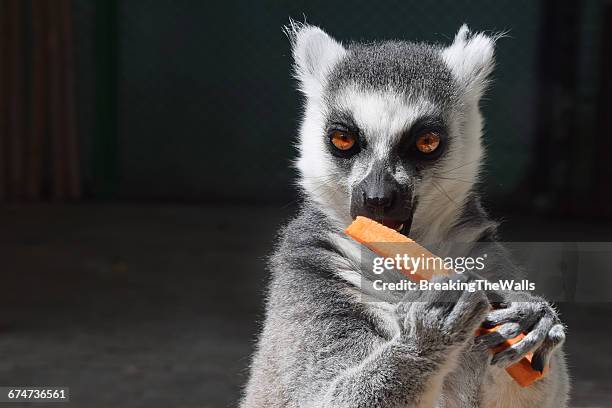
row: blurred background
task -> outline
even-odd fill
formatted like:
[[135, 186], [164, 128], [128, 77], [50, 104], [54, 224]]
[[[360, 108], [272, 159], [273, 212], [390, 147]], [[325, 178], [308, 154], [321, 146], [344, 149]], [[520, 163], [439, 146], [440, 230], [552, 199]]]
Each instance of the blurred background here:
[[[294, 213], [297, 198], [291, 162], [301, 103], [292, 78], [289, 43], [280, 29], [291, 17], [319, 25], [342, 42], [399, 39], [448, 43], [464, 21], [474, 30], [509, 33], [498, 43], [495, 82], [483, 104], [488, 152], [484, 190], [486, 207], [503, 222], [502, 237], [509, 241], [612, 241], [612, 77], [612, 2], [607, 0], [471, 1], [367, 1], [219, 2], [152, 0], [0, 0], [0, 341], [0, 385], [54, 385], [71, 387], [73, 406], [235, 406], [247, 377], [249, 357], [262, 318], [266, 257], [272, 249], [276, 229]], [[612, 338], [609, 303], [559, 304], [569, 332], [567, 348], [574, 381], [573, 406], [612, 406], [612, 387], [606, 377], [612, 358], [606, 347]]]

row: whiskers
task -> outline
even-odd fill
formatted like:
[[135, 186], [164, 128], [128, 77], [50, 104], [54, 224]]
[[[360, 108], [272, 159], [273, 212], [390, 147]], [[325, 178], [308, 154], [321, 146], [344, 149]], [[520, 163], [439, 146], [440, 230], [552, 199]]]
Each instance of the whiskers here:
[[452, 203], [457, 207], [459, 207], [459, 204], [454, 200], [451, 197], [445, 189], [439, 184], [434, 180], [431, 180], [433, 186], [442, 194]]
[[465, 180], [457, 178], [451, 177], [445, 177], [434, 175], [430, 176], [435, 179], [443, 180], [454, 181], [468, 184], [472, 184], [475, 182], [473, 181]]
[[456, 167], [439, 172], [435, 170], [431, 177], [431, 182], [436, 190], [455, 206], [460, 207], [459, 203], [448, 192], [443, 186], [444, 183], [440, 181], [462, 183], [466, 188], [476, 183], [477, 180], [471, 180], [468, 178], [472, 175], [462, 174], [469, 179], [461, 178], [462, 173], [456, 171], [478, 162], [480, 160], [474, 160], [462, 164]]
[[473, 160], [465, 163], [454, 168], [446, 170], [442, 172], [438, 172], [437, 174], [444, 175], [451, 173], [459, 169], [463, 168], [472, 164], [480, 162], [480, 159], [476, 159], [478, 160]]

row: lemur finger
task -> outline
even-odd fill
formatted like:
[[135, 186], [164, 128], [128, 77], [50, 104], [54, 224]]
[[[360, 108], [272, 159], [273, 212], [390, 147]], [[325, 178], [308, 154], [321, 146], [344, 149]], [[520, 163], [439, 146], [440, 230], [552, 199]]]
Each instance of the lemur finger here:
[[537, 347], [544, 341], [553, 324], [553, 320], [549, 317], [545, 317], [539, 321], [529, 333], [520, 341], [500, 352], [495, 354], [491, 362], [492, 365], [506, 366], [518, 361], [527, 353], [534, 350]]
[[565, 341], [565, 330], [563, 324], [555, 324], [548, 333], [546, 338], [542, 344], [534, 353], [532, 360], [532, 368], [541, 372], [548, 366], [552, 352]]
[[[416, 289], [412, 290], [407, 290], [400, 303], [448, 303], [455, 304], [462, 293], [455, 291], [427, 290]], [[432, 279], [432, 282], [439, 282], [443, 283], [451, 278], [444, 276], [437, 276]]]
[[520, 324], [523, 331], [529, 331], [546, 314], [542, 304], [530, 302], [514, 302], [508, 308], [491, 311], [483, 323], [483, 327], [490, 328], [506, 323], [513, 322], [517, 322]]
[[500, 309], [491, 311], [483, 321], [483, 327], [490, 328], [503, 324], [513, 322], [519, 322], [522, 316], [516, 308], [512, 307], [510, 308]]
[[401, 309], [405, 309], [408, 304], [415, 302], [421, 302], [424, 295], [422, 291], [417, 289], [414, 290], [407, 290], [398, 304], [398, 308]]
[[503, 325], [496, 331], [479, 336], [475, 340], [475, 344], [478, 349], [485, 349], [492, 348], [498, 346], [507, 340], [518, 336], [521, 331], [521, 326], [517, 323], [508, 323]]
[[461, 294], [461, 296], [450, 313], [446, 317], [445, 324], [453, 330], [460, 328], [463, 330], [473, 332], [478, 327], [479, 327], [487, 312], [490, 306], [484, 293], [480, 292], [470, 292], [466, 291]]
[[[413, 293], [407, 293], [402, 301], [397, 305], [397, 312], [404, 316], [404, 326], [408, 327], [413, 320], [415, 320], [413, 315], [428, 316], [439, 316], [437, 319], [441, 321], [444, 315], [448, 314], [461, 294], [456, 291], [420, 290], [407, 291]], [[435, 278], [437, 280], [443, 280], [448, 278], [439, 279]]]
[[509, 307], [511, 303], [506, 300], [505, 301], [504, 295], [494, 291], [488, 291], [486, 292], [485, 292], [490, 303], [493, 309], [500, 309], [507, 308]]
[[[462, 291], [450, 290], [424, 290], [426, 298], [428, 296], [428, 301], [433, 304], [448, 304], [449, 307], [453, 307], [459, 300], [462, 295]], [[452, 279], [450, 277], [442, 276], [434, 277], [431, 282], [434, 283], [439, 283], [443, 284]]]

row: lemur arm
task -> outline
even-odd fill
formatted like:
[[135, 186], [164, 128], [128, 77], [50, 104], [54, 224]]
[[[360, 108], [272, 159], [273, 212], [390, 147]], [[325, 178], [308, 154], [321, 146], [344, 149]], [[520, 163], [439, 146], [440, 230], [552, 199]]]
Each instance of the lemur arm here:
[[386, 407], [432, 407], [440, 392], [443, 378], [440, 374], [440, 363], [428, 358], [419, 356], [407, 345], [405, 340], [399, 336], [388, 341], [381, 341], [381, 339], [364, 339], [364, 348], [367, 343], [376, 345], [370, 348], [369, 353], [360, 361], [348, 366], [325, 381], [328, 385], [322, 388], [321, 394], [315, 397], [314, 406], [321, 407], [372, 407], [379, 406], [384, 401]]
[[[339, 305], [333, 301], [316, 304], [297, 302], [279, 304], [271, 300], [284, 313], [275, 313], [267, 316], [266, 327], [280, 327], [284, 330], [264, 330], [261, 349], [257, 353], [255, 361], [256, 373], [251, 379], [243, 408], [296, 407], [320, 408], [325, 407], [351, 408], [356, 407], [432, 407], [434, 400], [438, 398], [442, 385], [442, 350], [438, 353], [430, 352], [428, 357], [411, 345], [411, 341], [403, 335], [395, 318], [395, 311], [390, 311], [387, 317], [375, 318], [349, 310], [345, 313], [336, 309], [330, 314], [320, 312], [325, 308], [334, 308]], [[345, 304], [350, 309], [360, 309], [358, 304]], [[395, 327], [384, 328], [385, 323]]]
[[[398, 305], [378, 304], [372, 309], [335, 287], [333, 282], [319, 282], [317, 291], [320, 295], [315, 302], [307, 298], [302, 302], [292, 302], [283, 297], [283, 304], [274, 305], [275, 310], [285, 310], [281, 321], [274, 322], [274, 326], [284, 325], [287, 341], [294, 341], [292, 354], [305, 364], [290, 368], [298, 386], [295, 396], [304, 407], [374, 407], [382, 404], [386, 407], [431, 407], [439, 397], [446, 374], [454, 368], [458, 355], [473, 338], [473, 334], [488, 309], [488, 303], [483, 293], [430, 291], [410, 292]], [[336, 285], [347, 290], [347, 285], [343, 283]], [[312, 277], [309, 282], [311, 286], [316, 279]]]

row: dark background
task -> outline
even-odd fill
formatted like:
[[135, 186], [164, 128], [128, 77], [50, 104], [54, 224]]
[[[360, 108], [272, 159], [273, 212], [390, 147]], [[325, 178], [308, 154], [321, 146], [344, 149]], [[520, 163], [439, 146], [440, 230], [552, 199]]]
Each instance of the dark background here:
[[[603, 0], [577, 1], [297, 1], [293, 3], [233, 1], [0, 0], [0, 277], [0, 385], [70, 385], [75, 406], [234, 406], [246, 378], [248, 359], [262, 313], [265, 261], [278, 226], [293, 213], [296, 198], [291, 163], [301, 102], [292, 79], [289, 44], [281, 29], [290, 16], [320, 26], [339, 40], [403, 39], [449, 43], [461, 24], [467, 22], [472, 29], [509, 34], [498, 42], [495, 81], [483, 104], [488, 152], [483, 190], [488, 209], [503, 221], [502, 238], [517, 241], [611, 241], [612, 223], [612, 135], [610, 95], [612, 91], [612, 2]], [[560, 304], [569, 332], [568, 347], [574, 380], [574, 406], [609, 406], [612, 396], [606, 371], [612, 360], [605, 346], [610, 342], [609, 304]]]

